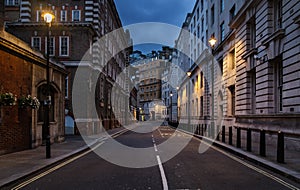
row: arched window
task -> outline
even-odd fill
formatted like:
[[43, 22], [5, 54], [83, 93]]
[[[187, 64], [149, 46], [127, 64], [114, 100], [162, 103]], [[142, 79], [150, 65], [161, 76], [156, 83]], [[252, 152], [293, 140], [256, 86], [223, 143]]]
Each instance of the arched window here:
[[[45, 117], [45, 104], [44, 102], [47, 98], [47, 86], [48, 85], [44, 84], [39, 87], [38, 88], [38, 99], [40, 100], [41, 104], [41, 105], [38, 111], [38, 122], [43, 122]], [[51, 122], [55, 121], [54, 113], [55, 102], [55, 98], [54, 93], [55, 95], [55, 89], [51, 86], [50, 88], [51, 104], [49, 112], [49, 121]]]

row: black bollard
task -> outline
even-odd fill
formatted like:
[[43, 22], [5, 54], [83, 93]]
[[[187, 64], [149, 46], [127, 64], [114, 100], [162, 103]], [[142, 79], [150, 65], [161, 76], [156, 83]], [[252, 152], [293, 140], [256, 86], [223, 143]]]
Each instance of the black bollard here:
[[277, 151], [277, 162], [280, 163], [284, 163], [284, 133], [280, 131], [278, 132], [278, 136]]
[[249, 127], [247, 130], [247, 151], [251, 152], [252, 147], [251, 146], [251, 130]]
[[232, 126], [230, 126], [229, 129], [229, 145], [232, 145]]
[[237, 135], [236, 144], [237, 148], [241, 148], [241, 128], [237, 127]]
[[220, 127], [221, 126], [217, 125], [217, 139], [216, 137], [217, 141], [220, 141], [220, 136], [219, 138], [220, 131]]
[[222, 126], [222, 142], [225, 143], [225, 126]]
[[265, 134], [265, 130], [261, 130], [260, 133], [260, 155], [265, 157], [266, 155], [266, 149]]

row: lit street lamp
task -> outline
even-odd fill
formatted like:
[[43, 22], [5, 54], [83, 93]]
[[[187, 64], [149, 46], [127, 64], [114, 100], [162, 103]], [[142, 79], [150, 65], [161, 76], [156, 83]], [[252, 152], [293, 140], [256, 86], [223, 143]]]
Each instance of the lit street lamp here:
[[187, 101], [188, 105], [188, 130], [190, 127], [191, 120], [190, 116], [191, 118], [190, 113], [190, 77], [192, 73], [189, 71], [187, 73], [188, 79], [187, 83], [188, 81], [188, 103]]
[[44, 21], [46, 22], [47, 26], [47, 51], [46, 55], [47, 61], [47, 65], [46, 69], [47, 73], [46, 72], [47, 88], [46, 92], [47, 98], [45, 102], [44, 101], [45, 107], [45, 119], [44, 123], [46, 131], [46, 158], [51, 158], [50, 139], [50, 131], [49, 112], [51, 104], [50, 85], [50, 67], [49, 63], [50, 43], [50, 34], [49, 34], [52, 21], [54, 17], [55, 16], [50, 13], [45, 13], [44, 16]]
[[[215, 133], [214, 128], [214, 123], [215, 125], [214, 120], [215, 120], [214, 115], [214, 58], [212, 54], [212, 62], [211, 73], [212, 77], [211, 75], [212, 83], [212, 112], [211, 127], [212, 130], [210, 131], [213, 131], [213, 135]], [[217, 41], [213, 35], [209, 40], [209, 43], [212, 49], [212, 53], [213, 53], [213, 49]]]
[[171, 90], [170, 97], [170, 121], [172, 124], [172, 98], [173, 94]]

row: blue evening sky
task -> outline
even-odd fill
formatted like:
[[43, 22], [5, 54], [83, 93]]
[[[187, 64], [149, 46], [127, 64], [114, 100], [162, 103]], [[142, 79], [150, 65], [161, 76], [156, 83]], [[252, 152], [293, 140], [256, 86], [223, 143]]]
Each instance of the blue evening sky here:
[[[157, 22], [169, 24], [181, 27], [186, 17], [187, 13], [192, 12], [194, 5], [196, 0], [114, 0], [121, 19], [123, 26], [139, 23], [146, 22]], [[149, 53], [152, 49], [158, 50], [162, 49], [160, 45], [150, 44], [146, 44], [137, 46], [133, 47], [144, 52], [142, 53]], [[174, 42], [177, 36], [174, 36]], [[133, 35], [133, 43], [135, 37]]]

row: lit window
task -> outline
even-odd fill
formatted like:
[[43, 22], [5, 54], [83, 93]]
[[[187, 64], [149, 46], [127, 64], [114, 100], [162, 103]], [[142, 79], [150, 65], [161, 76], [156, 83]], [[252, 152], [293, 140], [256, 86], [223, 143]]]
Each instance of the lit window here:
[[81, 19], [81, 15], [80, 12], [81, 14], [80, 10], [72, 10], [72, 21], [80, 21]]
[[59, 51], [59, 55], [62, 56], [68, 56], [69, 54], [69, 37], [65, 36], [60, 36], [59, 39], [59, 49], [60, 47]]

